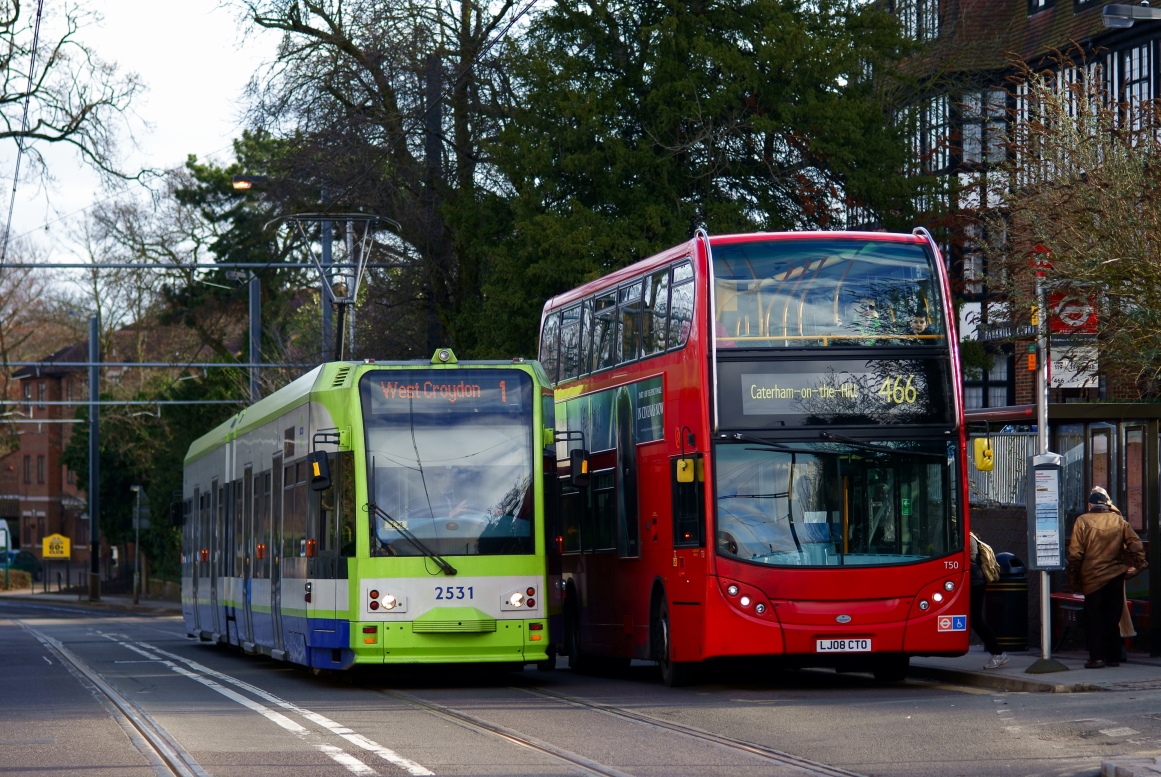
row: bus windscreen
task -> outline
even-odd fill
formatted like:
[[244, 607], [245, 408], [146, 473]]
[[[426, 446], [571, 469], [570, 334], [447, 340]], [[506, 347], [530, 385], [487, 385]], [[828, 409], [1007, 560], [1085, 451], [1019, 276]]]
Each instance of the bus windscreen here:
[[[531, 378], [517, 370], [448, 371], [419, 369], [371, 371], [360, 382], [370, 500], [433, 552], [442, 556], [528, 554], [534, 553], [533, 449], [532, 428], [534, 399]], [[369, 511], [371, 556], [415, 556], [423, 552], [386, 521]]]
[[962, 533], [956, 502], [956, 445], [945, 441], [851, 442], [818, 443], [720, 444], [716, 447], [716, 544], [718, 555], [768, 566], [881, 566], [917, 562], [946, 555], [962, 548]]
[[922, 244], [852, 238], [802, 238], [730, 243], [713, 247], [717, 348], [821, 347], [825, 346], [946, 345], [946, 331], [932, 256]]

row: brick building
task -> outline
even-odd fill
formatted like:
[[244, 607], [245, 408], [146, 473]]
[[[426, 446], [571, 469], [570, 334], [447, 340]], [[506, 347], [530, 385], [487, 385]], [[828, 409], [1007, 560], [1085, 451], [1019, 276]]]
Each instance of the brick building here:
[[[13, 535], [13, 549], [29, 550], [41, 559], [43, 537], [53, 534], [62, 534], [71, 540], [71, 558], [68, 566], [73, 582], [82, 581], [89, 564], [89, 525], [85, 493], [77, 488], [75, 474], [61, 463], [61, 455], [76, 427], [68, 420], [76, 417], [77, 405], [49, 403], [87, 399], [87, 375], [82, 368], [52, 367], [53, 363], [87, 361], [87, 343], [68, 346], [43, 359], [45, 366], [19, 369], [13, 374], [18, 388], [18, 403], [8, 418], [14, 421], [19, 448], [0, 459], [0, 518], [6, 518]], [[50, 575], [55, 583], [57, 570], [65, 575], [66, 565], [56, 561]], [[86, 429], [81, 425], [78, 431], [83, 435]]]

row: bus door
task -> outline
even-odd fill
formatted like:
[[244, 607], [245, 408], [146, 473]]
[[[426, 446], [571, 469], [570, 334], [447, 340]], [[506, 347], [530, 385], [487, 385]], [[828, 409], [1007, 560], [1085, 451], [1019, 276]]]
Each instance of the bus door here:
[[282, 507], [283, 475], [283, 455], [280, 451], [273, 456], [272, 475], [273, 480], [270, 493], [271, 505], [271, 525], [269, 553], [270, 573], [270, 602], [273, 624], [273, 649], [284, 651], [284, 640], [281, 607], [281, 568], [283, 544]]
[[[688, 650], [700, 650], [700, 646], [690, 641], [693, 635], [700, 635], [706, 603], [706, 505], [704, 459], [700, 453], [673, 457], [670, 461], [672, 494], [672, 562], [667, 589], [670, 621], [675, 647], [679, 655]], [[696, 656], [686, 653], [680, 660], [693, 660]]]
[[243, 568], [241, 572], [244, 632], [243, 641], [253, 642], [254, 634], [251, 604], [251, 589], [253, 566], [252, 557], [253, 535], [253, 468], [251, 463], [244, 467], [242, 482], [243, 499], [242, 504], [243, 550]]

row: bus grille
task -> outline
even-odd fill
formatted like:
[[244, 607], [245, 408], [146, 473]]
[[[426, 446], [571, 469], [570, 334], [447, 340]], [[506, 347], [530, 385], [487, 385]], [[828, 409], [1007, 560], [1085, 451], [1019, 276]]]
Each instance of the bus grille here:
[[475, 620], [415, 620], [412, 625], [414, 633], [473, 633], [496, 632], [496, 619], [477, 619]]

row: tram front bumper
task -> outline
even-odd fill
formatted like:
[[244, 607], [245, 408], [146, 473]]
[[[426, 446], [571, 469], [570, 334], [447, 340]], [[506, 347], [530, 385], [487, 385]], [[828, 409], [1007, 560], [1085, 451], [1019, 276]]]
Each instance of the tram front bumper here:
[[547, 660], [548, 628], [546, 620], [504, 620], [495, 622], [495, 631], [425, 631], [414, 622], [353, 622], [351, 640], [358, 664], [423, 663], [529, 663]]

